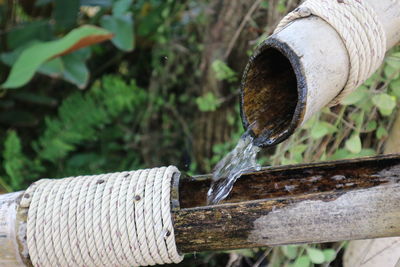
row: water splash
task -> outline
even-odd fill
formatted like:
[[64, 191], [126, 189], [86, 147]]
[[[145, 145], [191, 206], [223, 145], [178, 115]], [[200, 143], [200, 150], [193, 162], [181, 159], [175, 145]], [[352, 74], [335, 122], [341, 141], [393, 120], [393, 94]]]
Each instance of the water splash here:
[[207, 195], [208, 204], [216, 204], [218, 203], [227, 197], [236, 181], [243, 173], [254, 170], [258, 170], [262, 167], [257, 163], [256, 158], [257, 154], [261, 149], [253, 144], [253, 138], [247, 131], [241, 138], [235, 148], [222, 159], [216, 166], [213, 172], [213, 180]]

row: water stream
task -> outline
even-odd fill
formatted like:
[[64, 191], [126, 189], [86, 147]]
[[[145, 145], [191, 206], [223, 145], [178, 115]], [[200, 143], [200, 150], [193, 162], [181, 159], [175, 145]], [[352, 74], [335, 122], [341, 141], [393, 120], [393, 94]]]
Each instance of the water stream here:
[[236, 147], [221, 160], [215, 167], [213, 173], [213, 180], [207, 195], [208, 204], [216, 204], [226, 198], [232, 189], [235, 182], [243, 173], [253, 170], [258, 170], [262, 167], [257, 163], [256, 158], [257, 154], [261, 149], [253, 144], [253, 138], [247, 131], [240, 139]]

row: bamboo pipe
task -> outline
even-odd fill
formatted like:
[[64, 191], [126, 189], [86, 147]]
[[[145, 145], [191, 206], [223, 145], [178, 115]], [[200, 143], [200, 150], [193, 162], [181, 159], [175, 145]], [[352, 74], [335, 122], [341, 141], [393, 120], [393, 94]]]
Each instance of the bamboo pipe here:
[[[328, 23], [316, 16], [312, 16], [296, 20], [281, 31], [271, 36], [260, 44], [250, 59], [243, 76], [242, 82], [241, 111], [243, 123], [246, 129], [251, 125], [252, 134], [256, 137], [255, 144], [259, 146], [266, 146], [276, 144], [288, 138], [291, 134], [314, 114], [324, 107], [336, 97], [345, 85], [349, 72], [349, 60], [346, 48], [338, 34]], [[387, 49], [393, 47], [400, 39], [400, 0], [365, 0], [376, 12], [385, 31], [387, 39]]]
[[[176, 244], [180, 252], [185, 253], [214, 250], [223, 250], [300, 243], [315, 243], [394, 236], [400, 236], [400, 154], [350, 160], [268, 168], [243, 175], [236, 183], [229, 197], [218, 205], [206, 206], [206, 193], [211, 182], [211, 176], [207, 175], [195, 177], [182, 175], [173, 177], [171, 193]], [[5, 263], [4, 255], [13, 256], [15, 266], [31, 266], [26, 244], [26, 229], [27, 209], [18, 206], [23, 192], [8, 194], [8, 202], [0, 201], [0, 211], [7, 207], [7, 228], [12, 230], [4, 240], [0, 235], [0, 243], [7, 239], [12, 246], [0, 246], [0, 266]], [[14, 254], [9, 250], [4, 254], [5, 248], [14, 248]]]
[[301, 243], [318, 243], [393, 236], [400, 236], [400, 154], [349, 160], [268, 168], [244, 175], [237, 181], [228, 198], [218, 205], [206, 206], [206, 194], [212, 178], [206, 176], [198, 178], [183, 177], [180, 181], [179, 192], [180, 208], [173, 213], [177, 248], [186, 254], [195, 251], [224, 250]]

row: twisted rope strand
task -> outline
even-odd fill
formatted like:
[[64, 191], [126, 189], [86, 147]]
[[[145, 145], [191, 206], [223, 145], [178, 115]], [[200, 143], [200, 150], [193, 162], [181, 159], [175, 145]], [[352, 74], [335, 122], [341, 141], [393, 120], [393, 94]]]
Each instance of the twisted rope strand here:
[[120, 196], [123, 189], [125, 186], [127, 189], [126, 181], [126, 177], [129, 177], [129, 173], [125, 172], [121, 172], [116, 180], [114, 184], [113, 190], [110, 203], [110, 210], [115, 209], [117, 214], [110, 217], [110, 226], [111, 224], [110, 233], [114, 250], [120, 265], [126, 265], [130, 263], [127, 260], [127, 256], [124, 251], [122, 241], [121, 243], [122, 232], [126, 226], [122, 225], [122, 228], [118, 222], [119, 216], [118, 209], [121, 204], [121, 201], [119, 201]]
[[[153, 199], [153, 208], [152, 206], [153, 214], [153, 225], [155, 233], [163, 233], [163, 227], [162, 220], [160, 220], [162, 207], [161, 201], [162, 183], [165, 172], [166, 174], [167, 168], [159, 168], [156, 178], [154, 182]], [[168, 251], [166, 244], [164, 240], [164, 236], [161, 234], [156, 235], [156, 243], [162, 259], [166, 263], [172, 263], [171, 259], [169, 258]]]
[[55, 254], [55, 255], [59, 261], [59, 266], [67, 266], [67, 261], [64, 252], [61, 248], [61, 242], [56, 242], [59, 241], [54, 238], [61, 235], [61, 220], [67, 220], [63, 217], [65, 216], [65, 212], [62, 205], [65, 193], [66, 193], [66, 188], [68, 187], [72, 180], [71, 178], [66, 178], [64, 181], [59, 183], [60, 185], [56, 196], [54, 200], [53, 212], [52, 216], [53, 221], [52, 222], [52, 234], [51, 232]]
[[338, 104], [340, 100], [359, 86], [375, 72], [382, 63], [385, 55], [386, 47], [386, 35], [376, 13], [365, 1], [355, 0], [307, 0], [301, 5], [282, 19], [275, 31], [276, 34], [297, 19], [303, 18], [314, 15], [319, 17], [331, 25], [337, 32], [343, 41], [347, 50], [349, 56], [350, 66], [349, 73], [346, 84], [336, 97], [330, 103], [331, 106]]
[[[145, 266], [147, 264], [143, 256], [140, 251], [138, 240], [135, 220], [136, 202], [140, 200], [140, 196], [136, 196], [135, 194], [129, 194], [127, 197], [127, 201], [125, 211], [125, 216], [127, 221], [128, 241], [129, 239], [130, 248], [134, 257], [140, 266]], [[142, 174], [143, 170], [134, 173], [132, 178], [129, 184], [128, 192], [136, 192], [137, 184], [139, 180], [140, 175]]]

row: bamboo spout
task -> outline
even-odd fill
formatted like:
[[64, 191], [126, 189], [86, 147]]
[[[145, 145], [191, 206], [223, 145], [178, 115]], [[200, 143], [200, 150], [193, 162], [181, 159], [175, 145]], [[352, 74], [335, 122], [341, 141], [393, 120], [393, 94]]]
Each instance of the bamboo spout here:
[[[349, 60], [348, 53], [338, 33], [326, 22], [320, 18], [313, 16], [296, 20], [285, 28], [262, 42], [250, 59], [243, 76], [242, 83], [241, 110], [243, 123], [246, 129], [250, 127], [255, 139], [255, 144], [259, 146], [267, 146], [279, 143], [287, 138], [300, 126], [314, 114], [327, 105], [338, 95], [345, 85], [349, 74]], [[389, 0], [378, 1], [372, 0], [366, 0], [378, 15], [387, 37], [387, 48], [389, 49], [400, 41], [400, 2]]]

